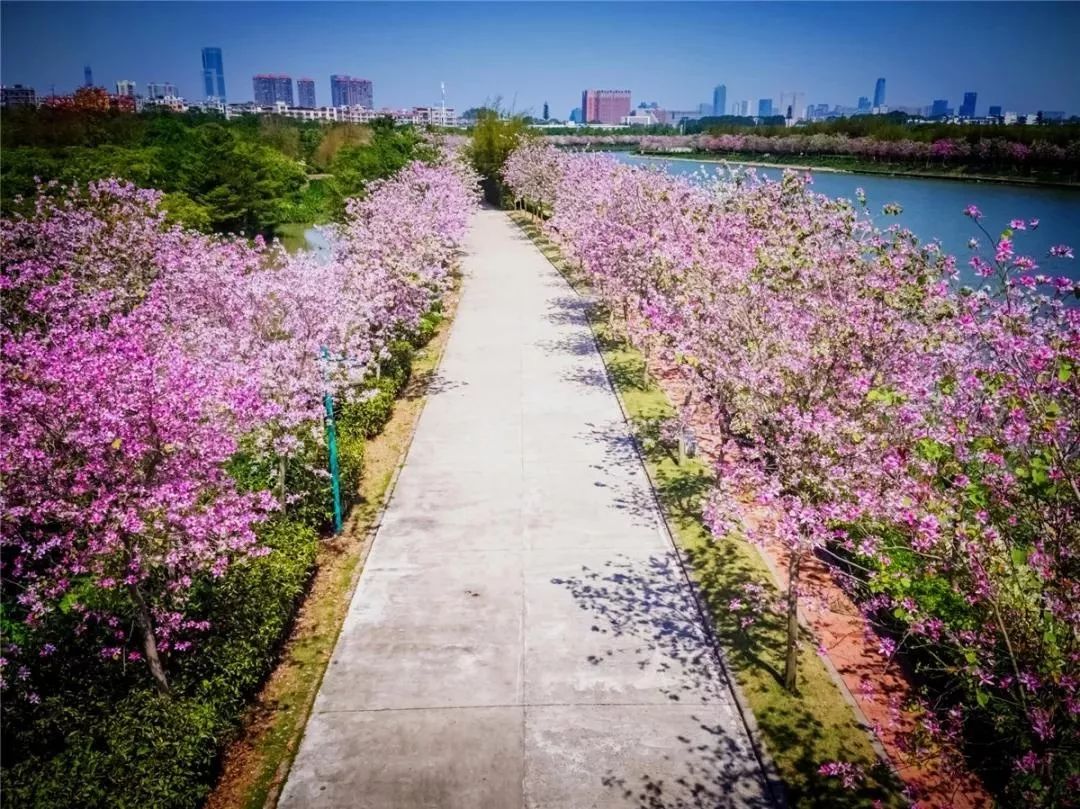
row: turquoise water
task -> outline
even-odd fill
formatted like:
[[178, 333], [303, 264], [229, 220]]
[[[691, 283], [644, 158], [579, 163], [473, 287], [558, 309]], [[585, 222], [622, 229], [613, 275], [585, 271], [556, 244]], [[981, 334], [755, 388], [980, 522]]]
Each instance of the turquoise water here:
[[[869, 208], [880, 228], [897, 222], [910, 229], [924, 241], [939, 240], [946, 251], [956, 256], [960, 267], [964, 269], [971, 254], [967, 244], [971, 237], [979, 238], [984, 258], [991, 254], [986, 238], [962, 211], [968, 204], [974, 204], [984, 213], [983, 224], [995, 237], [1014, 218], [1040, 219], [1039, 229], [1016, 234], [1016, 252], [1034, 256], [1044, 273], [1080, 279], [1080, 260], [1048, 258], [1047, 253], [1052, 245], [1067, 244], [1080, 256], [1080, 189], [1018, 186], [1002, 184], [829, 172], [812, 172], [813, 186], [817, 192], [831, 196], [854, 199], [858, 187], [865, 191]], [[662, 165], [673, 174], [690, 174], [703, 170], [714, 173], [718, 165], [687, 160], [667, 160], [613, 152], [618, 160], [637, 165]], [[897, 202], [904, 210], [899, 216], [881, 216], [882, 205]], [[780, 177], [781, 169], [757, 168], [758, 174], [774, 179]]]

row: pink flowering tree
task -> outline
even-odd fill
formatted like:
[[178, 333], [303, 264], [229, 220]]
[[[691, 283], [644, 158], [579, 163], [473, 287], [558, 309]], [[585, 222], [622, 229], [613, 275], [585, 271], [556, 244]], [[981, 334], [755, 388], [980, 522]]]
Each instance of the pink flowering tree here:
[[[1080, 311], [1066, 300], [1076, 291], [1072, 280], [1041, 268], [1035, 258], [1016, 252], [1014, 240], [1039, 222], [1016, 219], [997, 237], [982, 229], [980, 212], [972, 206], [967, 211], [994, 249], [993, 257], [972, 256], [971, 267], [990, 282], [982, 289], [953, 298], [951, 315], [937, 324], [938, 345], [919, 376], [926, 397], [916, 416], [915, 438], [898, 457], [911, 497], [899, 520], [872, 535], [881, 546], [872, 589], [888, 596], [889, 620], [902, 628], [901, 639], [936, 677], [947, 675], [974, 712], [982, 715], [1016, 740], [1019, 752], [1013, 762], [1016, 797], [1048, 805], [1066, 798], [1079, 774], [1074, 767], [1080, 747], [1080, 642], [1074, 628], [1080, 624], [1080, 521], [1080, 387], [1075, 372], [1080, 362]], [[1071, 250], [1063, 246], [1051, 249], [1050, 263], [1071, 258]]]
[[204, 573], [219, 577], [235, 559], [259, 552], [253, 529], [267, 509], [263, 497], [238, 493], [222, 466], [235, 449], [235, 436], [249, 425], [260, 404], [256, 391], [219, 379], [210, 366], [183, 352], [174, 337], [150, 316], [156, 274], [179, 257], [173, 233], [162, 233], [154, 196], [116, 183], [101, 183], [54, 198], [43, 197], [33, 218], [5, 224], [3, 280], [16, 305], [5, 309], [3, 324], [3, 402], [0, 471], [5, 481], [2, 566], [6, 587], [12, 587], [16, 612], [33, 628], [63, 601], [93, 619], [117, 610], [135, 617], [142, 652], [132, 651], [121, 625], [102, 654], [144, 659], [160, 691], [169, 689], [162, 653], [185, 648], [190, 627], [183, 619], [183, 605], [194, 580]]
[[[719, 538], [733, 531], [782, 548], [787, 567], [788, 656], [784, 680], [795, 688], [801, 567], [826, 564], [881, 633], [877, 643], [883, 655], [906, 654], [936, 696], [923, 713], [919, 731], [957, 748], [967, 725], [994, 728], [995, 756], [1007, 749], [1011, 796], [1037, 805], [1057, 805], [1077, 787], [1080, 652], [1075, 628], [1080, 620], [1077, 519], [1080, 509], [1077, 364], [1080, 341], [1076, 284], [1017, 251], [1016, 239], [1039, 223], [1015, 219], [999, 236], [982, 231], [993, 255], [972, 257], [971, 266], [987, 285], [975, 291], [958, 287], [955, 259], [897, 227], [880, 230], [850, 204], [816, 195], [794, 174], [774, 183], [743, 180], [698, 185], [596, 156], [579, 155], [562, 160], [548, 233], [592, 281], [596, 295], [642, 349], [657, 348], [682, 374], [692, 393], [679, 407], [707, 413], [720, 436], [728, 439], [705, 516]], [[831, 762], [828, 773], [857, 780], [843, 762]], [[1071, 248], [1053, 247], [1049, 261], [1071, 260]], [[969, 145], [948, 143], [949, 156], [964, 156]], [[514, 168], [527, 188], [530, 166]], [[925, 750], [924, 741], [911, 737], [911, 752]], [[909, 149], [913, 160], [931, 156], [920, 148]], [[730, 607], [740, 615], [747, 605], [738, 598]]]
[[536, 138], [526, 140], [510, 154], [503, 168], [503, 177], [506, 183], [513, 191], [517, 199], [538, 210], [542, 215], [546, 215], [556, 203], [558, 185], [562, 176], [562, 163], [566, 155], [545, 139]]
[[[274, 506], [269, 484], [240, 489], [229, 472], [241, 448], [265, 460], [286, 458], [305, 440], [321, 443], [323, 395], [340, 401], [356, 394], [377, 368], [389, 342], [407, 333], [447, 289], [448, 272], [477, 199], [474, 176], [449, 158], [437, 165], [412, 164], [391, 180], [373, 185], [364, 201], [353, 202], [328, 261], [237, 238], [209, 237], [165, 225], [159, 193], [107, 180], [81, 188], [44, 188], [32, 216], [4, 221], [2, 228], [2, 394], [0, 472], [5, 482], [0, 555], [5, 625], [21, 624], [31, 636], [56, 610], [80, 614], [84, 626], [106, 626], [103, 657], [145, 661], [158, 689], [169, 691], [168, 655], [186, 650], [205, 627], [186, 610], [195, 587], [223, 576], [230, 566], [262, 551], [254, 530]], [[278, 473], [277, 495], [287, 503], [284, 474]]]

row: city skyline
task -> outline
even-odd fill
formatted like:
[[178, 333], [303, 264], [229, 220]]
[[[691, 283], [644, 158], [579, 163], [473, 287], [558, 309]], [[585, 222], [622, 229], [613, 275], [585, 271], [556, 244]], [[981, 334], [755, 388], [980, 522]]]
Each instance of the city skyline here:
[[[239, 25], [241, 13], [250, 21], [251, 4], [218, 4], [212, 20], [196, 13], [198, 5], [3, 3], [2, 82], [34, 87], [39, 96], [75, 89], [83, 66], [92, 65], [99, 85], [109, 87], [126, 78], [145, 86], [156, 77], [177, 86], [179, 94], [194, 101], [203, 98], [206, 67], [198, 58], [204, 48], [218, 48], [228, 58], [222, 82], [234, 88], [229, 101], [251, 101], [251, 76], [267, 73], [323, 77], [348, 72], [377, 82], [384, 107], [439, 103], [439, 81], [448, 85], [448, 103], [462, 110], [501, 96], [504, 106], [538, 115], [545, 99], [561, 119], [579, 102], [582, 87], [629, 87], [635, 101], [658, 98], [667, 109], [695, 109], [722, 82], [728, 99], [778, 98], [797, 90], [809, 102], [856, 107], [859, 98], [874, 95], [876, 78], [888, 77], [887, 106], [925, 107], [942, 98], [959, 109], [964, 92], [976, 92], [984, 104], [1024, 112], [1046, 109], [1080, 111], [1080, 83], [1068, 80], [1068, 16], [1080, 23], [1080, 6], [1049, 10], [1038, 4], [1027, 4], [1022, 15], [1008, 4], [935, 4], [933, 29], [920, 34], [917, 55], [910, 43], [899, 46], [884, 30], [914, 18], [919, 8], [910, 5], [814, 4], [813, 10], [789, 4], [664, 6], [665, 18], [657, 20], [653, 3], [549, 6], [529, 4], [384, 5], [267, 4], [260, 6], [260, 28]], [[518, 38], [511, 58], [501, 61], [497, 51], [482, 59], [470, 42], [484, 32]], [[945, 45], [939, 35], [949, 19], [963, 20], [970, 37]], [[136, 28], [149, 22], [176, 33], [165, 42], [134, 36]], [[726, 26], [721, 49], [703, 35], [708, 17], [719, 17]], [[585, 39], [575, 21], [605, 27], [612, 37]], [[830, 70], [817, 55], [827, 40], [833, 66], [840, 54], [843, 70]], [[844, 53], [873, 39], [873, 55]], [[797, 48], [776, 48], [793, 35], [799, 40]], [[471, 24], [475, 30], [470, 40], [456, 38]], [[829, 28], [841, 11], [845, 24]], [[994, 36], [1009, 47], [993, 48]]]

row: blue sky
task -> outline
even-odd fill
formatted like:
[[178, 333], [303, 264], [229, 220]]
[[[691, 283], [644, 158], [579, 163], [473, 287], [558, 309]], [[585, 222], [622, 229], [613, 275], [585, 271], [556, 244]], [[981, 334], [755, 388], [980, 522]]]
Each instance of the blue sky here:
[[173, 81], [187, 98], [201, 98], [201, 46], [222, 47], [228, 96], [236, 102], [252, 98], [251, 75], [263, 71], [315, 78], [318, 104], [329, 103], [329, 74], [346, 73], [374, 80], [376, 106], [424, 105], [438, 102], [440, 81], [446, 81], [449, 105], [464, 109], [501, 95], [504, 105], [538, 114], [546, 99], [555, 117], [566, 117], [585, 87], [632, 89], [634, 102], [655, 101], [670, 109], [686, 109], [710, 99], [714, 84], [727, 84], [729, 101], [779, 96], [781, 92], [802, 91], [804, 102], [854, 105], [859, 95], [872, 96], [876, 77], [887, 77], [887, 103], [918, 106], [943, 97], [958, 107], [963, 91], [977, 90], [980, 115], [993, 103], [1011, 110], [1061, 109], [1080, 114], [1079, 4], [1075, 3], [420, 3], [90, 3], [0, 3], [1, 81], [66, 92], [81, 83], [83, 64], [91, 64], [96, 83], [111, 87], [116, 80]]

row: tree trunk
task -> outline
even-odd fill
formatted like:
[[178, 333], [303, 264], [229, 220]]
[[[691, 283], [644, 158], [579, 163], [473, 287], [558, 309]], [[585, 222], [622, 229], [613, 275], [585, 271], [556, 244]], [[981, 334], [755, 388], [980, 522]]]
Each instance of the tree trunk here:
[[650, 386], [650, 365], [651, 339], [647, 336], [644, 341], [643, 352], [643, 384], [642, 389], [647, 390]]
[[789, 561], [789, 577], [787, 597], [787, 636], [784, 675], [784, 688], [794, 695], [798, 692], [797, 675], [799, 626], [798, 621], [798, 583], [801, 560], [801, 552], [793, 550]]
[[283, 514], [286, 507], [286, 476], [287, 460], [285, 455], [280, 455], [278, 463], [278, 496]]
[[136, 610], [136, 619], [143, 637], [143, 647], [146, 660], [158, 691], [164, 695], [171, 695], [171, 690], [168, 683], [165, 671], [159, 656], [154, 635], [152, 618], [147, 604], [137, 584], [132, 584], [129, 588]]

